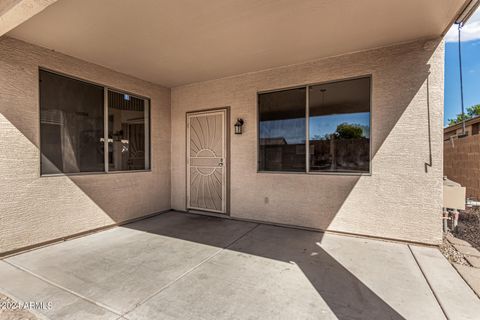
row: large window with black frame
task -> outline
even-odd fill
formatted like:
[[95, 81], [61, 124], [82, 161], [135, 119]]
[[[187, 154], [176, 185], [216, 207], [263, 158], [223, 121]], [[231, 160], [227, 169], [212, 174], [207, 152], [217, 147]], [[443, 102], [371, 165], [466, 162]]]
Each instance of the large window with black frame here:
[[106, 87], [79, 80], [41, 69], [39, 74], [40, 86], [40, 127], [41, 175], [56, 174], [100, 173], [116, 171], [148, 170], [150, 166], [149, 100], [147, 99], [111, 90]]
[[259, 130], [258, 171], [325, 173], [370, 173], [370, 129], [371, 77], [366, 77], [313, 85], [297, 88], [262, 93], [258, 94]]

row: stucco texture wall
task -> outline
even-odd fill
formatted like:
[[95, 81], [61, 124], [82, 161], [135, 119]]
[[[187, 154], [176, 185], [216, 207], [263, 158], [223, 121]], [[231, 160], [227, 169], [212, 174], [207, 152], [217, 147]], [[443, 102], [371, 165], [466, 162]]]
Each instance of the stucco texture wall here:
[[[358, 234], [435, 244], [441, 242], [441, 233], [443, 118], [443, 69], [444, 43], [438, 39], [431, 41], [421, 41], [329, 58], [302, 64], [278, 68], [173, 88], [171, 93], [172, 123], [172, 208], [186, 210], [185, 143], [185, 112], [227, 106], [231, 107], [230, 131], [237, 117], [245, 118], [244, 134], [231, 136], [230, 215], [235, 217]], [[266, 173], [257, 173], [257, 92], [293, 86], [368, 75], [372, 76], [372, 114], [371, 138], [373, 158], [371, 175], [321, 175]]]
[[[93, 64], [7, 37], [1, 37], [0, 43], [0, 253], [5, 252], [59, 238], [170, 209], [170, 90]], [[39, 124], [39, 97], [38, 70], [39, 66], [111, 87], [151, 98], [151, 172], [101, 174], [70, 176], [40, 177]]]

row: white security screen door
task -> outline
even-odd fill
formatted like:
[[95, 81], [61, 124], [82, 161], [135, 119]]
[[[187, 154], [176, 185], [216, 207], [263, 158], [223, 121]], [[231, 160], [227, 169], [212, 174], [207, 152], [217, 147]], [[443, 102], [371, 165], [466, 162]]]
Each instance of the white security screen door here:
[[227, 170], [226, 151], [226, 109], [212, 111], [187, 114], [187, 207], [190, 209], [195, 209], [220, 213], [226, 213], [226, 174]]

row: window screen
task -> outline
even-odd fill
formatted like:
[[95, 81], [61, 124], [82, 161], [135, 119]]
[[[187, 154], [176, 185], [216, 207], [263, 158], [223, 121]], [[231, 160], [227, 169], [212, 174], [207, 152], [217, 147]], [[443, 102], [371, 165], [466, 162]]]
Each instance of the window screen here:
[[104, 171], [104, 146], [103, 142], [104, 126], [103, 87], [87, 83], [45, 71], [40, 71], [40, 98], [41, 162], [42, 174], [92, 172]]
[[[41, 170], [42, 174], [73, 173], [143, 170], [150, 168], [149, 159], [149, 100], [126, 94], [108, 90], [107, 100], [108, 110], [105, 110], [104, 95], [106, 88], [101, 86], [74, 79], [47, 71], [40, 70], [40, 106]], [[105, 137], [105, 123], [107, 127], [108, 137]]]

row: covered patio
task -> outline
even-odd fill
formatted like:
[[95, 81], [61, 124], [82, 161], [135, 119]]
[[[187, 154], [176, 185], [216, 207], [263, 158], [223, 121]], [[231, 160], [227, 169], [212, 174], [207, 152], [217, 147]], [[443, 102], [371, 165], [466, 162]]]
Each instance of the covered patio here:
[[[443, 34], [473, 2], [465, 0], [443, 1], [431, 0], [303, 1], [164, 1], [28, 0], [11, 0], [0, 3], [0, 128], [2, 135], [0, 177], [9, 183], [0, 184], [2, 227], [0, 256], [113, 225], [120, 225], [158, 212], [202, 210], [236, 218], [429, 244], [441, 243], [442, 170]], [[239, 135], [233, 132], [238, 119], [244, 124]]]
[[40, 303], [34, 311], [39, 318], [58, 319], [474, 319], [480, 314], [480, 300], [436, 248], [442, 241], [442, 146], [444, 33], [475, 1], [459, 0], [278, 1], [240, 0], [179, 1], [53, 0], [9, 0], [0, 3], [0, 277], [0, 292], [20, 302]]
[[480, 313], [480, 300], [436, 248], [418, 246], [275, 226], [174, 212], [169, 212], [155, 217], [10, 257], [0, 262], [0, 291], [19, 301], [51, 302], [52, 309], [35, 311], [51, 319], [405, 319], [475, 319]]

